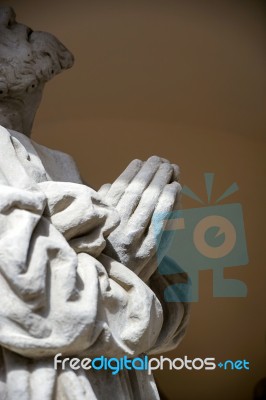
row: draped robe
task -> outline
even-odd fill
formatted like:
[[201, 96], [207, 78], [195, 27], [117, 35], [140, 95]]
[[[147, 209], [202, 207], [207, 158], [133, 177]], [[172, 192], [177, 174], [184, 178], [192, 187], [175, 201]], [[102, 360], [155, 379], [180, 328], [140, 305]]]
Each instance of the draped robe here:
[[123, 265], [104, 254], [105, 239], [118, 223], [118, 217], [114, 209], [107, 206], [93, 189], [83, 184], [74, 161], [66, 154], [52, 150], [33, 142], [23, 134], [0, 127], [0, 400], [49, 400], [137, 399], [160, 399], [152, 376], [145, 371], [121, 371], [115, 376], [109, 371], [54, 369], [53, 357], [59, 352], [64, 357], [96, 357], [102, 355], [109, 357], [135, 357], [144, 353], [159, 353], [174, 348], [183, 336], [187, 321], [187, 307], [183, 302], [165, 303], [163, 299], [163, 290], [170, 282], [156, 272], [146, 284], [136, 274]]

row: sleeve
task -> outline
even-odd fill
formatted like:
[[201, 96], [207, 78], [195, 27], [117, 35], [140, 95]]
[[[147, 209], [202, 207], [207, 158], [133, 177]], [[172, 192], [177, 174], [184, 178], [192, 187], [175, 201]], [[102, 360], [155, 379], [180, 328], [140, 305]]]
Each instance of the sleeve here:
[[[18, 159], [9, 132], [2, 128], [0, 132], [0, 290], [0, 345], [23, 356], [35, 358], [52, 356], [59, 352], [66, 355], [77, 354], [115, 356], [133, 356], [147, 351], [155, 344], [162, 326], [162, 309], [160, 303], [152, 290], [141, 281], [136, 275], [121, 264], [103, 255], [99, 255], [97, 259], [92, 256], [94, 249], [84, 252], [83, 242], [79, 240], [79, 231], [64, 229], [67, 224], [62, 224], [62, 217], [53, 224], [53, 218], [47, 214], [47, 197], [45, 191], [33, 181]], [[76, 239], [72, 247], [68, 242]], [[80, 251], [74, 251], [75, 246]], [[66, 218], [67, 214], [60, 214]]]
[[[156, 295], [162, 305], [164, 318], [162, 328], [154, 346], [149, 350], [148, 354], [156, 354], [166, 352], [172, 350], [177, 347], [182, 340], [186, 332], [189, 319], [189, 314], [190, 308], [188, 292], [190, 286], [188, 276], [177, 266], [180, 272], [169, 275], [160, 275], [160, 268], [154, 273], [150, 279], [149, 284], [150, 287]], [[173, 263], [175, 264], [174, 260], [170, 259], [169, 257], [165, 256], [162, 261], [164, 265], [164, 269], [171, 268]]]

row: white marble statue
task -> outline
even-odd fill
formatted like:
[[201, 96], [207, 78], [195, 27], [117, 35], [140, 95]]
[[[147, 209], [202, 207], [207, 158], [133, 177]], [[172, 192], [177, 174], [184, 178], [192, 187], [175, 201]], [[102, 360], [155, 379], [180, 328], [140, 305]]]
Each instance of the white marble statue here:
[[134, 160], [113, 184], [104, 186], [97, 192], [83, 183], [71, 156], [39, 145], [30, 139], [32, 125], [45, 83], [55, 75], [73, 65], [73, 57], [57, 39], [48, 33], [34, 31], [16, 21], [14, 10], [0, 7], [0, 305], [0, 400], [91, 400], [96, 399], [139, 400], [160, 399], [152, 376], [145, 371], [124, 370], [113, 376], [109, 371], [79, 370], [54, 368], [54, 356], [60, 352], [65, 357], [135, 357], [144, 353], [157, 354], [175, 347], [183, 336], [187, 322], [187, 305], [181, 302], [164, 303], [163, 291], [172, 281], [157, 272], [156, 244], [151, 222], [154, 212], [175, 210], [179, 198], [180, 186], [177, 182], [178, 168], [160, 157], [151, 157], [147, 162]]

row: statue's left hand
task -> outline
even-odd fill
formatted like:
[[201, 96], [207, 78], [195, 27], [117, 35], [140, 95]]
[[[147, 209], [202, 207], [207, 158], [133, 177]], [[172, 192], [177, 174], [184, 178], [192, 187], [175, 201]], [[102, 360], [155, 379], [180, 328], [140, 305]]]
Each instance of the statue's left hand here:
[[[107, 244], [104, 253], [121, 262], [137, 274], [145, 281], [152, 275], [158, 265], [157, 255], [156, 251], [158, 247], [161, 234], [164, 228], [165, 221], [161, 219], [156, 225], [156, 235], [152, 218], [158, 213], [167, 213], [177, 209], [177, 205], [181, 188], [180, 184], [176, 181], [178, 173], [178, 167], [169, 163], [168, 161], [154, 156], [144, 162], [137, 160], [132, 161], [119, 178], [111, 185], [105, 185], [98, 191], [105, 202], [111, 206], [115, 207], [118, 212], [121, 219], [120, 225], [107, 237]], [[167, 243], [160, 243], [160, 247], [167, 248]]]

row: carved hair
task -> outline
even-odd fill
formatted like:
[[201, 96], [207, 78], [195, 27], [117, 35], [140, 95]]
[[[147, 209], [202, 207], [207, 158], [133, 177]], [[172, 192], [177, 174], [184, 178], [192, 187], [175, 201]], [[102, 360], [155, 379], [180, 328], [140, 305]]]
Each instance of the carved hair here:
[[0, 98], [18, 96], [35, 90], [40, 84], [49, 80], [64, 69], [70, 68], [73, 63], [73, 56], [54, 36], [48, 33], [40, 32], [34, 32], [29, 28], [15, 21], [15, 14], [13, 10], [9, 8], [0, 8]]

